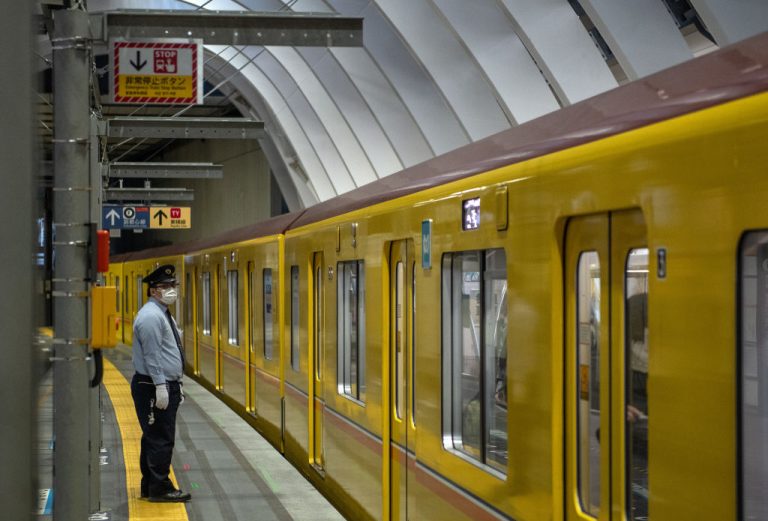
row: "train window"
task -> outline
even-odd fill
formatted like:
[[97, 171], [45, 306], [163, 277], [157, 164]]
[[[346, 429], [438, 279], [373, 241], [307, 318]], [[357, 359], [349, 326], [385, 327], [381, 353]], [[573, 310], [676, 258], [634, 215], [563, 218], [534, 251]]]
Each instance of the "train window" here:
[[322, 345], [323, 320], [322, 307], [324, 305], [322, 279], [323, 275], [322, 270], [322, 259], [316, 265], [314, 269], [313, 292], [313, 334], [314, 366], [315, 378], [318, 380], [322, 378], [322, 371], [323, 357], [321, 356], [323, 352]]
[[140, 275], [136, 277], [137, 302], [136, 313], [142, 307], [144, 295], [143, 290], [143, 285], [142, 281], [143, 277], [144, 276]]
[[186, 324], [192, 324], [193, 322], [192, 315], [193, 317], [192, 302], [192, 291], [191, 280], [192, 274], [188, 272], [185, 276], [184, 296], [185, 306], [185, 316]]
[[443, 412], [444, 445], [504, 473], [507, 467], [507, 276], [505, 251], [501, 249], [444, 254], [442, 262]]
[[581, 252], [577, 270], [577, 322], [579, 329], [577, 333], [578, 345], [577, 403], [577, 463], [580, 501], [584, 511], [594, 516], [599, 515], [600, 505], [600, 393], [600, 308], [600, 261], [596, 251]]
[[273, 290], [272, 271], [269, 267], [263, 270], [263, 329], [264, 355], [265, 359], [272, 359], [273, 355], [273, 308], [274, 310]]
[[298, 372], [300, 366], [299, 363], [299, 279], [299, 267], [295, 265], [291, 267], [291, 302], [290, 306], [291, 312], [291, 350], [290, 354], [291, 358], [291, 367]]
[[210, 272], [204, 272], [202, 278], [203, 285], [202, 292], [202, 303], [203, 325], [203, 335], [211, 335], [211, 279]]
[[768, 481], [768, 230], [746, 234], [741, 243], [740, 262], [740, 366], [739, 370], [740, 426], [740, 435], [739, 453], [741, 485], [740, 496], [742, 519], [768, 519], [768, 497], [765, 493], [765, 485]]
[[255, 339], [253, 333], [255, 329], [254, 322], [254, 298], [255, 298], [253, 290], [254, 286], [254, 277], [253, 264], [249, 262], [247, 273], [247, 302], [249, 303], [248, 310], [247, 324], [248, 330], [247, 335], [249, 339], [250, 349], [251, 352], [255, 352]]
[[649, 476], [648, 471], [648, 407], [647, 390], [648, 368], [648, 332], [647, 309], [648, 277], [648, 248], [638, 248], [630, 251], [626, 261], [625, 278], [625, 322], [626, 397], [626, 461], [628, 509], [628, 519], [648, 519]]
[[180, 313], [181, 311], [181, 299], [177, 298], [174, 304], [175, 308], [173, 313], [175, 317], [179, 317], [177, 324], [181, 340], [183, 342], [184, 331], [182, 318]]
[[227, 277], [228, 299], [228, 341], [230, 345], [239, 346], [239, 291], [238, 270], [227, 270]]
[[361, 401], [365, 399], [365, 277], [364, 262], [360, 260], [341, 262], [337, 264], [337, 356], [338, 392]]

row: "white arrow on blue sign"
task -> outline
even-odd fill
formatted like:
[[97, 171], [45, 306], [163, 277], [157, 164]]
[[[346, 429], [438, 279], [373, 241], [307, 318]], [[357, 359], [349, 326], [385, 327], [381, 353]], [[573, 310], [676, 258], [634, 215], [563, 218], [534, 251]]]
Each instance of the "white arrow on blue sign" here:
[[122, 206], [114, 205], [104, 205], [102, 208], [102, 229], [124, 229], [149, 228], [149, 207]]
[[118, 206], [105, 206], [102, 207], [102, 229], [122, 229], [123, 217], [122, 207]]

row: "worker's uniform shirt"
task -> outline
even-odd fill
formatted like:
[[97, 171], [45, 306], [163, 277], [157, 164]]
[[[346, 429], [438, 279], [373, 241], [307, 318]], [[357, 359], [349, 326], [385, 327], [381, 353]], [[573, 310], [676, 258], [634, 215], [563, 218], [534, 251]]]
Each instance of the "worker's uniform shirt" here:
[[151, 377], [155, 385], [161, 384], [167, 381], [180, 381], [183, 374], [182, 356], [173, 331], [168, 315], [166, 315], [167, 307], [152, 296], [149, 301], [140, 309], [134, 321], [133, 330], [133, 364], [137, 373]]

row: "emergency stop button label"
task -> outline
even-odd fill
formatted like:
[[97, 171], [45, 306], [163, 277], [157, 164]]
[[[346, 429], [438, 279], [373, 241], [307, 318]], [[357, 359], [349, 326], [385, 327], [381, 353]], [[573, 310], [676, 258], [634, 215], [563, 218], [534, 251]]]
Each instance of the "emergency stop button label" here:
[[199, 104], [203, 103], [202, 80], [202, 40], [181, 41], [175, 40], [136, 40], [132, 41], [112, 41], [110, 55], [112, 62], [112, 85], [113, 99], [115, 103], [130, 103]]

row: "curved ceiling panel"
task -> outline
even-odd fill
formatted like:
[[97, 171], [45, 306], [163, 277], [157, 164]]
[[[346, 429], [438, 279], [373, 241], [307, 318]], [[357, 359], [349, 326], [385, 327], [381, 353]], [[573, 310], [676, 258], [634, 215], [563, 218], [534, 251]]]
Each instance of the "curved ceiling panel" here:
[[345, 70], [335, 57], [333, 51], [321, 48], [306, 48], [298, 48], [299, 53], [312, 69], [328, 94], [343, 116], [373, 168], [372, 179], [356, 178], [357, 184], [368, 182], [400, 170], [403, 166], [379, 123], [374, 116], [370, 107]]
[[563, 105], [571, 104], [617, 86], [617, 82], [571, 6], [564, 0], [500, 0], [509, 12], [515, 29], [536, 61]]
[[446, 152], [471, 142], [456, 115], [449, 107], [436, 84], [419, 63], [415, 61], [412, 51], [372, 1], [362, 8], [365, 3], [357, 0], [331, 0], [331, 4], [342, 14], [353, 16], [364, 16], [364, 46], [404, 103], [435, 154]]
[[399, 94], [365, 49], [340, 48], [331, 50], [334, 56], [345, 70], [349, 71], [349, 78], [369, 106], [374, 116], [394, 149], [401, 164], [406, 167], [431, 158], [434, 154], [420, 128], [407, 108]]
[[[377, 179], [372, 166], [356, 137], [338, 107], [330, 97], [315, 73], [307, 64], [296, 49], [288, 47], [268, 47], [268, 50], [292, 78], [315, 113], [319, 121], [324, 125], [326, 132], [345, 165], [344, 169], [337, 167], [328, 170], [339, 189], [339, 193], [344, 192]], [[345, 183], [344, 171], [352, 183], [351, 187]], [[256, 63], [261, 66], [262, 60], [260, 56]]]
[[489, 84], [493, 86], [509, 118], [518, 124], [560, 108], [559, 104], [532, 58], [518, 37], [510, 20], [495, 0], [476, 0], [470, 3], [463, 0], [432, 0], [442, 13], [466, 46], [483, 71]]
[[[120, 0], [89, 0], [91, 11], [118, 9], [189, 9], [320, 12], [364, 17], [363, 48], [210, 47], [206, 68], [209, 81], [226, 83], [220, 88], [235, 95], [232, 100], [243, 112], [263, 119], [269, 135], [261, 142], [290, 205], [311, 205], [483, 137], [615, 87], [618, 79], [640, 77], [691, 57], [690, 40], [678, 26], [692, 23], [667, 9], [663, 0]], [[686, 19], [692, 13], [700, 36], [724, 45], [768, 29], [768, 3], [763, 0], [688, 0], [693, 8], [682, 13]], [[594, 40], [608, 42], [602, 52]]]
[[692, 58], [692, 54], [682, 35], [667, 11], [663, 3], [656, 0], [581, 0], [581, 4], [603, 36], [629, 79], [635, 79], [648, 75]]
[[[326, 127], [293, 78], [283, 65], [272, 53], [262, 52], [253, 62], [271, 82], [284, 99], [287, 106], [293, 113], [312, 146], [315, 153], [322, 163], [324, 171], [329, 177], [335, 195], [351, 190], [356, 186], [348, 169]], [[258, 48], [248, 47], [245, 52], [249, 53], [249, 59], [257, 52]], [[318, 189], [318, 196], [323, 200], [327, 197]], [[317, 173], [308, 170], [307, 173], [312, 179]]]
[[[288, 138], [295, 154], [305, 170], [312, 172], [312, 184], [318, 200], [324, 200], [339, 194], [328, 176], [321, 157], [318, 153], [316, 146], [317, 136], [311, 136], [305, 132], [305, 125], [314, 118], [314, 114], [306, 102], [296, 102], [297, 97], [303, 99], [300, 94], [286, 98], [286, 94], [297, 90], [295, 85], [290, 90], [291, 80], [268, 55], [266, 60], [274, 66], [262, 69], [250, 62], [255, 53], [248, 55], [229, 47], [220, 57], [235, 70], [240, 69], [240, 73], [248, 79], [258, 90], [269, 104], [270, 110]], [[325, 158], [332, 164], [341, 163], [339, 159], [329, 159]], [[263, 120], [266, 114], [259, 114]]]
[[[251, 80], [246, 74], [251, 71], [258, 76], [264, 76], [253, 66], [250, 70], [244, 70], [245, 74], [236, 74], [229, 83], [222, 85], [221, 90], [244, 116], [264, 121], [265, 135], [259, 139], [259, 143], [268, 161], [273, 175], [279, 186], [285, 201], [290, 211], [298, 210], [319, 202], [315, 189], [301, 167], [295, 149], [306, 148], [312, 150], [295, 121], [287, 122], [286, 127], [297, 132], [297, 140], [292, 143], [271, 111], [264, 94], [275, 97], [274, 87], [265, 80], [268, 88], [261, 90], [256, 88], [258, 81]], [[210, 71], [206, 69], [206, 75], [214, 81], [219, 81], [237, 71], [229, 64], [216, 57], [210, 61]], [[308, 164], [317, 163], [318, 172], [323, 170], [315, 155], [311, 155], [308, 160]], [[293, 115], [290, 111], [284, 110], [283, 114]]]
[[741, 0], [737, 3], [732, 0], [689, 0], [719, 45], [724, 46], [741, 40], [768, 30], [768, 3], [764, 0]]
[[391, 22], [397, 27], [401, 36], [416, 55], [456, 115], [472, 141], [509, 128], [510, 123], [492, 88], [485, 79], [475, 60], [450, 29], [428, 0], [389, 0], [378, 4], [380, 8]]

